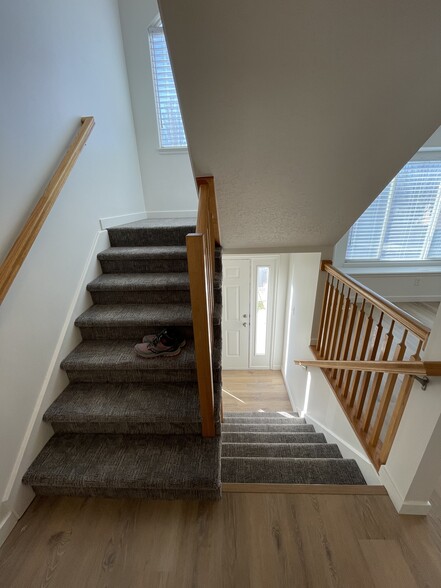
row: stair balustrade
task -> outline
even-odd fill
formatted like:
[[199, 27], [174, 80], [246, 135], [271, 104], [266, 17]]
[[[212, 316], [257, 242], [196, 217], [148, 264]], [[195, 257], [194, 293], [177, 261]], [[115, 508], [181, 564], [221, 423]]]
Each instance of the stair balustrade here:
[[93, 117], [83, 117], [81, 121], [81, 125], [64, 156], [50, 180], [37, 204], [28, 218], [25, 224], [0, 267], [0, 304], [2, 303], [41, 229], [84, 146], [95, 124]]
[[202, 436], [211, 437], [215, 436], [214, 399], [214, 390], [212, 361], [214, 342], [213, 322], [214, 304], [215, 247], [220, 244], [220, 237], [213, 177], [201, 177], [197, 179], [199, 199], [196, 233], [188, 234], [186, 238], [192, 312], [199, 395], [200, 411], [202, 423]]
[[366, 452], [377, 469], [386, 462], [401, 420], [415, 378], [419, 379], [425, 388], [428, 375], [441, 375], [441, 362], [425, 362], [421, 360], [421, 353], [425, 347], [431, 330], [408, 314], [357, 281], [333, 267], [331, 262], [322, 262], [322, 270], [327, 274], [317, 343], [311, 349], [316, 359], [308, 361], [295, 360], [297, 364], [307, 367], [312, 366], [321, 368]]

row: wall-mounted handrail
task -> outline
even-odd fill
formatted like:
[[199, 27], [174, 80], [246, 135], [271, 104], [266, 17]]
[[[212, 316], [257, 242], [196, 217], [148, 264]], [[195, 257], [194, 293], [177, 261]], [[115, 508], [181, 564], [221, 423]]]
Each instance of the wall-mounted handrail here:
[[414, 378], [419, 379], [424, 387], [427, 383], [427, 376], [441, 376], [441, 362], [424, 362], [420, 355], [428, 340], [430, 329], [376, 293], [332, 266], [332, 262], [322, 262], [322, 270], [327, 274], [319, 329], [316, 346], [310, 346], [315, 360], [297, 360], [298, 365], [320, 367], [359, 439], [377, 469], [386, 462], [411, 391]]
[[349, 369], [355, 371], [363, 371], [404, 374], [430, 376], [441, 376], [441, 362], [411, 361], [358, 361], [320, 360], [295, 360], [294, 364], [306, 367], [317, 367], [327, 369]]
[[202, 436], [211, 437], [215, 436], [214, 399], [214, 390], [212, 360], [214, 341], [213, 323], [214, 305], [215, 247], [220, 244], [220, 238], [214, 184], [214, 179], [210, 177], [202, 177], [197, 179], [199, 198], [196, 233], [187, 235], [186, 240], [187, 248], [188, 270], [190, 282], [190, 290], [198, 383], [200, 411], [202, 426]]
[[83, 117], [81, 121], [81, 125], [64, 156], [53, 175], [34, 209], [30, 215], [0, 267], [0, 305], [4, 299], [45, 221], [83, 148], [95, 124], [93, 117]]

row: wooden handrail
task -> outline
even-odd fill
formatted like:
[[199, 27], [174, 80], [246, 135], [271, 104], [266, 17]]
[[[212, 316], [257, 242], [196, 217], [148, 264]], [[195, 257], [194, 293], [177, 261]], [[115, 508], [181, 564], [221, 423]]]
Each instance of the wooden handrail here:
[[415, 361], [351, 361], [347, 360], [343, 361], [335, 360], [295, 360], [294, 364], [304, 367], [316, 367], [326, 369], [347, 369], [352, 371], [375, 372], [403, 374], [430, 376], [441, 376], [441, 362]]
[[322, 270], [335, 277], [342, 283], [349, 287], [355, 292], [361, 295], [366, 300], [400, 324], [411, 331], [423, 341], [423, 350], [430, 334], [430, 329], [409, 314], [381, 296], [351, 277], [335, 268], [329, 260], [322, 263]]
[[64, 156], [49, 182], [42, 195], [11, 248], [0, 268], [0, 305], [4, 299], [45, 221], [83, 148], [95, 124], [93, 117], [83, 117], [81, 121], [81, 125]]
[[187, 235], [186, 240], [191, 303], [192, 310], [199, 397], [200, 412], [202, 424], [202, 436], [207, 437], [215, 437], [214, 398], [214, 390], [212, 360], [214, 345], [214, 331], [213, 326], [214, 304], [215, 248], [220, 242], [220, 237], [214, 186], [214, 179], [210, 177], [197, 178], [199, 198], [196, 233]]

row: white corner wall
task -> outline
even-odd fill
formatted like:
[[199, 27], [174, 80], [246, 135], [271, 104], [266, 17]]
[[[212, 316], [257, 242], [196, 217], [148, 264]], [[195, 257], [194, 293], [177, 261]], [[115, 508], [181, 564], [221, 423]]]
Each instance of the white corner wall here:
[[[430, 382], [424, 392], [416, 381], [411, 392], [387, 462], [380, 470], [380, 476], [398, 512], [402, 514], [427, 514], [431, 507], [430, 497], [441, 474], [440, 448], [441, 444], [441, 377], [430, 377]], [[423, 358], [427, 361], [440, 361], [441, 339], [441, 307], [440, 305]]]
[[197, 195], [188, 152], [172, 153], [160, 152], [158, 134], [148, 37], [148, 28], [159, 12], [156, 0], [120, 0], [119, 4], [128, 75], [137, 140], [146, 207], [149, 216], [166, 216], [167, 212], [174, 216], [182, 216], [187, 210], [194, 214], [197, 208]]
[[333, 392], [319, 369], [311, 369], [307, 371], [301, 367], [293, 364], [296, 359], [314, 359], [309, 347], [314, 336], [313, 325], [317, 322], [313, 317], [317, 313], [316, 296], [320, 271], [321, 253], [299, 253], [291, 254], [288, 283], [286, 314], [286, 329], [284, 355], [282, 367], [282, 372], [293, 407], [303, 414], [308, 421], [315, 425], [317, 430], [324, 433], [329, 442], [338, 444], [344, 457], [356, 459], [368, 484], [379, 484], [379, 479], [341, 408]]
[[[90, 253], [100, 244], [99, 219], [145, 212], [143, 195], [124, 56], [117, 0], [104, 0], [67, 2], [14, 0], [0, 4], [0, 77], [2, 81], [0, 119], [0, 258], [4, 257], [55, 168], [78, 126], [81, 116], [94, 115], [96, 126], [60, 196], [0, 309], [0, 537], [22, 513], [32, 496], [30, 491], [17, 502], [14, 492], [18, 488], [25, 454], [30, 460], [50, 433], [49, 427], [40, 424], [33, 437], [33, 447], [24, 446], [38, 412], [37, 401], [43, 397], [52, 376], [57, 380], [58, 392], [66, 383], [54, 359], [81, 277], [88, 265]], [[69, 341], [70, 349], [77, 341], [72, 331]]]

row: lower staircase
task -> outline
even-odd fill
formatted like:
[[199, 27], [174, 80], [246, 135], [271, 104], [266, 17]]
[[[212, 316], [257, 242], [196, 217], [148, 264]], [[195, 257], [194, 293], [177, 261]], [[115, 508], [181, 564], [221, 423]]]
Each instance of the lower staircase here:
[[337, 444], [327, 444], [324, 434], [316, 432], [314, 426], [306, 423], [305, 418], [300, 418], [297, 412], [284, 413], [254, 412], [225, 413], [222, 428], [222, 483], [245, 484], [317, 484], [362, 485], [366, 483], [356, 461], [352, 459], [343, 459]]
[[[215, 345], [213, 361], [215, 388], [215, 417], [217, 437], [202, 439], [194, 347], [185, 236], [195, 230], [193, 219], [165, 219], [150, 221], [140, 221], [108, 230], [111, 247], [97, 255], [104, 273], [87, 286], [94, 304], [75, 321], [83, 340], [60, 365], [69, 378], [69, 384], [44, 415], [44, 420], [52, 425], [55, 433], [26, 473], [23, 482], [32, 486], [37, 494], [56, 495], [139, 497], [166, 499], [218, 499], [221, 492], [220, 469], [220, 449], [221, 354], [220, 335], [221, 308], [220, 251], [216, 252], [217, 277], [215, 287], [216, 306], [214, 324]], [[140, 358], [134, 353], [134, 346], [146, 335], [159, 332], [166, 327], [178, 328], [188, 341], [177, 357]]]

